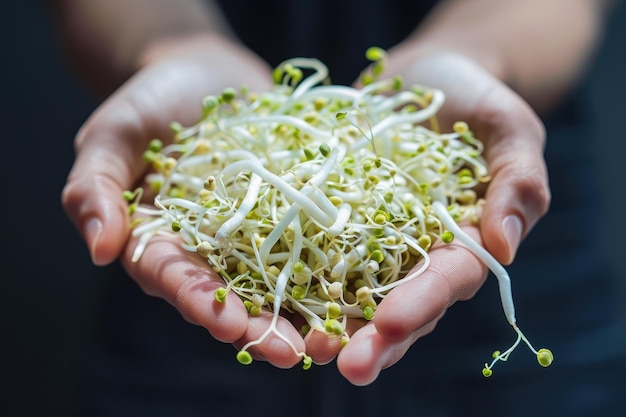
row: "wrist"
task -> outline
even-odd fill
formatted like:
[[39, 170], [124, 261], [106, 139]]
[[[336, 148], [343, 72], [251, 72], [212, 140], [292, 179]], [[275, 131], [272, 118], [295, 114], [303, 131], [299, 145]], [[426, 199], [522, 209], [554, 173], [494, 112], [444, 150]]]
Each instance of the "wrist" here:
[[513, 83], [513, 78], [510, 74], [502, 54], [496, 51], [483, 48], [473, 48], [468, 46], [464, 46], [461, 42], [452, 42], [447, 40], [431, 39], [427, 37], [419, 35], [406, 40], [390, 50], [390, 55], [388, 69], [391, 74], [401, 73], [407, 68], [417, 62], [446, 57], [455, 57], [471, 61], [479, 66], [496, 78], [507, 84]]

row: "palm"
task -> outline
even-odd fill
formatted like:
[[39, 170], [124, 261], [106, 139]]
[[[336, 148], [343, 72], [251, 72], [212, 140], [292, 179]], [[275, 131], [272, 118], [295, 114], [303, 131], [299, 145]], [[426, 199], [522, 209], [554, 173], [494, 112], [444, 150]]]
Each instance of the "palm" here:
[[417, 83], [441, 89], [446, 95], [446, 103], [438, 116], [441, 122], [442, 129], [449, 129], [454, 122], [460, 120], [466, 121], [479, 139], [486, 145], [484, 153], [492, 179], [486, 191], [487, 203], [484, 210], [480, 233], [486, 247], [500, 262], [507, 264], [513, 260], [515, 248], [510, 248], [501, 232], [503, 215], [515, 215], [522, 220], [522, 234], [527, 233], [545, 212], [549, 201], [549, 192], [547, 184], [547, 172], [543, 157], [545, 134], [541, 121], [521, 97], [474, 62], [459, 55], [442, 55], [423, 59], [407, 65], [404, 59], [390, 63], [390, 70], [404, 75], [407, 84]]
[[[542, 156], [544, 139], [543, 128], [538, 118], [523, 100], [498, 80], [469, 60], [459, 56], [437, 56], [414, 61], [403, 56], [396, 60], [392, 55], [387, 73], [403, 75], [407, 85], [418, 84], [441, 89], [446, 95], [446, 103], [438, 115], [442, 130], [449, 130], [455, 121], [464, 120], [485, 144], [485, 155], [492, 178], [485, 195], [487, 203], [484, 208], [480, 228], [465, 226], [466, 232], [486, 247], [501, 263], [511, 263], [519, 241], [546, 210], [549, 199], [546, 171]], [[455, 244], [436, 247], [431, 250], [431, 266], [421, 277], [404, 284], [393, 291], [380, 303], [373, 321], [366, 325], [358, 323], [351, 342], [342, 349], [337, 359], [339, 370], [347, 379], [356, 384], [367, 384], [374, 380], [380, 370], [395, 364], [416, 340], [433, 330], [438, 320], [454, 302], [472, 297], [482, 284], [486, 276], [486, 267], [462, 245]], [[504, 219], [519, 218], [519, 227], [513, 227], [506, 236]], [[314, 352], [318, 349], [328, 355], [321, 342], [319, 346], [310, 346], [309, 351]]]
[[[219, 94], [225, 87], [237, 87], [245, 84], [254, 90], [266, 89], [270, 84], [270, 72], [263, 64], [229, 45], [211, 45], [213, 49], [202, 47], [183, 50], [140, 71], [105, 102], [82, 128], [76, 139], [77, 157], [63, 194], [63, 203], [68, 214], [82, 231], [89, 245], [94, 263], [106, 264], [119, 257], [127, 272], [147, 294], [163, 298], [178, 309], [186, 320], [206, 328], [216, 339], [238, 345], [254, 339], [267, 327], [268, 317], [249, 318], [241, 301], [232, 295], [225, 304], [216, 302], [212, 292], [223, 285], [222, 280], [196, 255], [185, 251], [175, 237], [158, 236], [151, 241], [138, 262], [130, 261], [137, 241], [129, 235], [129, 221], [126, 202], [122, 198], [123, 191], [133, 189], [142, 182], [146, 167], [142, 160], [142, 155], [151, 139], [156, 137], [168, 142], [171, 136], [169, 125], [173, 120], [185, 125], [195, 123], [201, 115], [201, 99], [208, 94]], [[291, 366], [299, 360], [290, 349], [272, 345], [272, 338], [258, 347], [252, 352], [278, 366]], [[302, 338], [286, 320], [280, 320], [281, 331], [293, 340], [301, 351], [305, 347]]]

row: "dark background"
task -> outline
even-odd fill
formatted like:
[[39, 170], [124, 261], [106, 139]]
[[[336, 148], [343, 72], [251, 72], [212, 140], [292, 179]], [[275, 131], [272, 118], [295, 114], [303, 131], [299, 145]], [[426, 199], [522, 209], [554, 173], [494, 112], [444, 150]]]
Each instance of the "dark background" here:
[[[103, 277], [103, 270], [91, 266], [87, 251], [73, 226], [64, 215], [60, 203], [60, 193], [73, 159], [72, 141], [76, 131], [97, 105], [65, 63], [48, 16], [36, 1], [2, 1], [0, 8], [2, 51], [2, 77], [0, 119], [2, 142], [1, 170], [2, 194], [0, 291], [0, 416], [69, 416], [76, 395], [82, 348], [89, 339], [95, 304]], [[626, 232], [624, 213], [625, 195], [626, 115], [626, 8], [620, 3], [611, 16], [608, 34], [590, 70], [590, 94], [597, 123], [596, 134], [588, 139], [595, 142], [602, 182], [597, 196], [603, 200], [603, 229], [590, 238], [606, 250], [607, 256], [626, 278], [622, 237]]]

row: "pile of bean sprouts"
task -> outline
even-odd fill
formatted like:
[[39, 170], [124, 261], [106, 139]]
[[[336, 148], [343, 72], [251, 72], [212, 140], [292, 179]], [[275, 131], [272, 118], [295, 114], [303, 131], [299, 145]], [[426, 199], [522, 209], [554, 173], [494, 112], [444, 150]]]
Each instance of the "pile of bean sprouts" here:
[[[444, 103], [444, 94], [436, 89], [419, 86], [404, 87], [400, 78], [378, 79], [370, 76], [361, 88], [329, 84], [327, 68], [316, 59], [295, 58], [284, 62], [275, 71], [275, 89], [261, 94], [227, 88], [219, 95], [203, 99], [204, 118], [191, 128], [174, 123], [175, 141], [164, 146], [160, 140], [153, 140], [144, 156], [154, 169], [145, 179], [156, 194], [153, 208], [139, 205], [143, 189], [125, 193], [133, 213], [139, 213], [142, 220], [134, 225], [133, 235], [140, 237], [132, 260], [138, 260], [153, 235], [172, 232], [181, 237], [183, 247], [207, 259], [209, 265], [223, 278], [226, 287], [215, 292], [215, 298], [223, 303], [229, 290], [239, 295], [251, 315], [259, 315], [264, 308], [273, 312], [273, 321], [263, 336], [241, 348], [237, 357], [242, 364], [252, 362], [248, 349], [273, 334], [283, 338], [304, 360], [304, 368], [311, 366], [311, 358], [304, 352], [297, 352], [292, 343], [277, 330], [276, 323], [281, 310], [299, 314], [308, 322], [302, 332], [313, 329], [348, 339], [346, 320], [353, 318], [374, 319], [378, 302], [392, 289], [419, 276], [429, 265], [429, 249], [438, 240], [446, 242], [459, 238], [497, 273], [506, 317], [519, 335], [515, 344], [504, 353], [496, 352], [492, 364], [486, 364], [482, 374], [489, 376], [496, 361], [505, 360], [520, 340], [525, 341], [545, 367], [553, 358], [547, 349], [535, 350], [516, 326], [508, 276], [502, 267], [456, 225], [462, 221], [478, 222], [482, 202], [474, 188], [490, 180], [481, 145], [465, 122], [457, 122], [450, 133], [440, 133], [435, 115]], [[384, 64], [384, 52], [373, 47], [369, 52], [375, 70]]]

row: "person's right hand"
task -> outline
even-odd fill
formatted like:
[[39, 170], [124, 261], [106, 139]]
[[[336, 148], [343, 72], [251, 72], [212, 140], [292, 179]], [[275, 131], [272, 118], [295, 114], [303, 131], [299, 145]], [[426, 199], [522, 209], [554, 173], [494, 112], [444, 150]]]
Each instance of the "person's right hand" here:
[[[256, 339], [269, 325], [268, 313], [258, 318], [249, 317], [241, 301], [231, 292], [226, 303], [219, 303], [214, 300], [213, 291], [224, 284], [221, 278], [196, 254], [185, 251], [178, 240], [159, 236], [152, 239], [138, 263], [130, 261], [137, 241], [131, 237], [127, 202], [122, 197], [124, 190], [133, 190], [142, 180], [147, 168], [141, 157], [151, 139], [159, 138], [166, 142], [171, 139], [170, 123], [175, 120], [186, 126], [195, 124], [201, 116], [201, 100], [205, 95], [218, 94], [226, 87], [238, 88], [245, 84], [253, 91], [264, 91], [271, 88], [271, 72], [267, 65], [249, 51], [229, 40], [210, 35], [163, 43], [153, 48], [143, 56], [140, 70], [102, 104], [82, 127], [75, 140], [76, 158], [62, 195], [63, 206], [87, 243], [93, 262], [97, 265], [106, 265], [119, 258], [129, 274], [146, 293], [164, 299], [176, 308], [186, 320], [204, 327], [218, 340], [241, 346], [248, 341]], [[300, 360], [285, 343], [274, 343], [270, 339], [250, 352], [280, 367], [290, 367]], [[282, 333], [289, 337], [301, 352], [305, 343], [294, 327], [284, 320], [279, 325]]]

